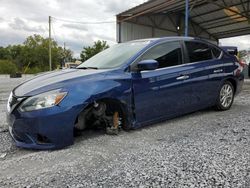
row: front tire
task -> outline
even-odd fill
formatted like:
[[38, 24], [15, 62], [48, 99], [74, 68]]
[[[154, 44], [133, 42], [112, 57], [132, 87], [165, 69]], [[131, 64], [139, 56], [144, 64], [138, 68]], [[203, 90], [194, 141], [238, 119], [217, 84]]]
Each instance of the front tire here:
[[231, 82], [227, 81], [221, 86], [221, 87], [218, 98], [217, 99], [216, 109], [222, 111], [229, 110], [231, 107], [233, 103], [234, 99], [234, 89], [235, 91], [234, 87]]

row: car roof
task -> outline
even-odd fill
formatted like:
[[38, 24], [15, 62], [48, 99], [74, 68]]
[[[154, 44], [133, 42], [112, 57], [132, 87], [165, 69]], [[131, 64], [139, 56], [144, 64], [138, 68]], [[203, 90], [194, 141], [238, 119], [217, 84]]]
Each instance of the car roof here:
[[166, 37], [152, 38], [139, 39], [130, 41], [127, 42], [147, 42], [151, 43], [149, 45], [157, 44], [158, 43], [176, 40], [185, 41], [199, 41], [203, 43], [205, 43], [209, 45], [216, 46], [218, 48], [219, 48], [221, 47], [216, 44], [214, 44], [207, 40], [202, 38], [194, 37], [177, 36], [170, 36]]
[[[162, 41], [175, 40], [193, 40], [197, 38], [191, 37], [177, 36], [170, 36], [168, 37], [152, 38], [139, 39], [130, 41], [128, 42], [139, 42], [148, 41], [153, 42], [160, 41], [158, 42]], [[196, 39], [198, 40], [202, 40], [198, 38]]]

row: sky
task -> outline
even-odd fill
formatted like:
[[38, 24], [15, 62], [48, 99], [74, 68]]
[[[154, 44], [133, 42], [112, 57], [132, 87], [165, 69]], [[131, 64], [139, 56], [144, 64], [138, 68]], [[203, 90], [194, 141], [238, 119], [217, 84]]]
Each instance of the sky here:
[[[66, 47], [74, 51], [74, 56], [78, 57], [80, 52], [84, 46], [92, 45], [95, 40], [106, 40], [111, 45], [116, 43], [116, 32], [115, 15], [123, 11], [142, 3], [147, 0], [0, 0], [0, 46], [6, 46], [10, 44], [18, 44], [23, 43], [26, 37], [35, 34], [39, 34], [45, 37], [48, 37], [48, 15], [52, 16], [52, 37], [62, 46], [65, 41]], [[248, 36], [237, 37], [236, 39], [224, 39], [220, 41], [222, 45], [237, 45], [240, 50], [243, 49], [250, 48], [250, 35]], [[67, 21], [92, 22], [109, 21], [112, 23], [85, 25], [68, 22]]]

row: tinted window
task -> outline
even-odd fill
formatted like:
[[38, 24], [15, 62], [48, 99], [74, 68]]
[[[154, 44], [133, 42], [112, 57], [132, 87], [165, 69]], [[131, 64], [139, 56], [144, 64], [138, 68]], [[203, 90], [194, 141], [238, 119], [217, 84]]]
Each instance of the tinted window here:
[[179, 42], [169, 42], [167, 43], [161, 44], [152, 48], [145, 53], [140, 60], [144, 60], [153, 59], [159, 62], [159, 68], [161, 68], [173, 66], [181, 64], [182, 60], [181, 47]]
[[220, 54], [221, 54], [221, 50], [217, 49], [219, 48], [212, 47], [211, 50], [212, 48], [213, 57], [215, 58], [219, 58]]
[[186, 43], [186, 47], [188, 52], [190, 62], [195, 62], [208, 60], [213, 59], [211, 48], [207, 44], [196, 42], [184, 42]]

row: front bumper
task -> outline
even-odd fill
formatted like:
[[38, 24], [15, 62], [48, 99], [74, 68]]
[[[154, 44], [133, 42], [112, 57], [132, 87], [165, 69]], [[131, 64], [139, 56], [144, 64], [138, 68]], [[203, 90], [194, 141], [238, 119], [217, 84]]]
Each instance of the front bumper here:
[[59, 149], [73, 144], [74, 140], [73, 130], [75, 121], [77, 116], [83, 107], [79, 107], [81, 106], [69, 108], [71, 109], [56, 106], [51, 108], [29, 112], [24, 113], [20, 112], [16, 109], [11, 112], [7, 114], [7, 119], [9, 126], [9, 131], [16, 144], [16, 146], [24, 148], [33, 149]]

